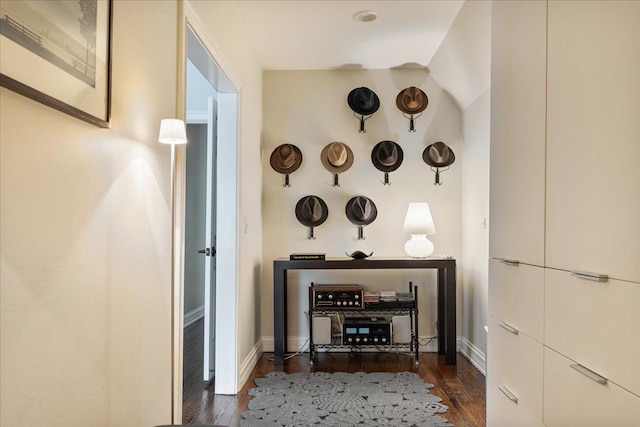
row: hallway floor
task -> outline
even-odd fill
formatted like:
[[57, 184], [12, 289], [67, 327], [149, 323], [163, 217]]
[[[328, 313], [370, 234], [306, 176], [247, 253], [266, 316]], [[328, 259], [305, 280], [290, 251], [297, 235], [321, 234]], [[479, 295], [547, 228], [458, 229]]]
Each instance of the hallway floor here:
[[420, 365], [415, 367], [413, 357], [405, 355], [392, 353], [319, 353], [314, 366], [309, 365], [308, 353], [304, 353], [285, 362], [284, 366], [277, 369], [269, 359], [273, 353], [263, 353], [247, 382], [236, 396], [214, 395], [212, 385], [206, 388], [206, 383], [200, 380], [202, 365], [200, 358], [203, 336], [203, 321], [201, 320], [185, 329], [183, 424], [216, 424], [235, 427], [240, 424], [242, 411], [246, 411], [250, 398], [247, 391], [254, 387], [253, 379], [274, 371], [283, 371], [288, 373], [321, 371], [332, 372], [394, 372], [409, 371], [416, 372], [428, 382], [434, 384], [433, 394], [440, 396], [449, 409], [443, 416], [458, 427], [484, 427], [486, 423], [485, 390], [485, 377], [462, 355], [458, 354], [456, 367], [445, 365], [443, 356], [439, 356], [435, 353], [424, 353], [420, 355]]

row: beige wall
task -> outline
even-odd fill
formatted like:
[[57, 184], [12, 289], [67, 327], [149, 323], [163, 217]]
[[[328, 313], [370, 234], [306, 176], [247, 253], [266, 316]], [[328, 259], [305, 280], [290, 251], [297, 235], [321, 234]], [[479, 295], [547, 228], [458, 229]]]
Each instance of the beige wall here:
[[0, 92], [0, 203], [1, 339], [0, 424], [8, 426], [79, 426], [152, 425], [170, 422], [170, 178], [170, 150], [156, 142], [159, 120], [175, 114], [176, 96], [177, 4], [173, 1], [115, 1], [113, 37], [112, 129], [99, 129], [2, 88]]
[[[273, 350], [273, 260], [297, 252], [322, 252], [331, 257], [344, 257], [346, 252], [360, 250], [381, 257], [405, 256], [404, 245], [409, 238], [401, 232], [408, 204], [413, 201], [429, 201], [438, 235], [431, 238], [435, 246], [434, 255], [449, 254], [459, 258], [461, 254], [461, 198], [460, 165], [458, 161], [447, 171], [441, 174], [443, 185], [434, 186], [434, 174], [422, 160], [422, 152], [427, 145], [436, 141], [445, 141], [459, 155], [462, 136], [461, 113], [452, 100], [424, 70], [352, 70], [348, 71], [267, 71], [264, 78], [263, 193], [264, 231], [262, 289], [262, 323], [266, 351]], [[436, 283], [434, 274], [412, 270], [390, 272], [367, 271], [317, 272], [308, 271], [289, 274], [289, 321], [290, 349], [302, 344], [308, 335], [308, 322], [303, 312], [308, 305], [307, 288], [311, 281], [323, 283], [361, 283], [372, 289], [407, 289], [409, 280], [421, 286], [421, 336], [434, 335]], [[305, 195], [318, 195], [328, 204], [329, 216], [326, 222], [315, 229], [316, 240], [307, 240], [307, 229], [296, 220], [294, 209], [298, 200]], [[332, 187], [332, 175], [321, 165], [320, 154], [324, 146], [334, 140], [348, 143], [356, 158], [351, 169], [340, 175], [340, 187]], [[358, 133], [359, 123], [346, 103], [348, 92], [361, 85], [371, 88], [380, 97], [381, 107], [366, 123], [366, 133]], [[371, 150], [379, 141], [394, 140], [403, 148], [404, 158], [402, 166], [390, 175], [391, 186], [383, 186], [383, 174], [371, 164]], [[304, 160], [300, 169], [291, 175], [291, 188], [283, 187], [283, 176], [270, 168], [269, 157], [274, 148], [285, 142], [297, 145], [302, 151]], [[421, 87], [429, 97], [429, 104], [422, 117], [416, 120], [416, 133], [408, 132], [409, 122], [396, 107], [395, 100], [399, 91], [413, 85]], [[378, 208], [377, 220], [364, 228], [365, 241], [357, 241], [357, 228], [349, 223], [344, 213], [346, 202], [355, 195], [364, 195], [372, 199]]]

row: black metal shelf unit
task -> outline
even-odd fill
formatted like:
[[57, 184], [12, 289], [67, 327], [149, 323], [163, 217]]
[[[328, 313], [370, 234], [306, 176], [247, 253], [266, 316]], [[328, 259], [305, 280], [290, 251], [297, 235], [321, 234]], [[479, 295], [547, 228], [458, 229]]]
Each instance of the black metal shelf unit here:
[[[418, 306], [418, 289], [410, 281], [409, 290], [413, 296], [413, 301], [409, 301], [382, 303], [365, 303], [364, 308], [356, 310], [324, 307], [320, 308], [314, 308], [312, 293], [313, 282], [309, 288], [309, 342], [310, 364], [314, 363], [316, 349], [351, 349], [353, 352], [361, 349], [383, 349], [384, 351], [394, 349], [409, 348], [409, 352], [415, 356], [415, 364], [418, 365], [419, 361]], [[409, 343], [369, 344], [364, 344], [352, 345], [340, 343], [324, 344], [314, 344], [313, 335], [313, 320], [314, 316], [328, 315], [336, 315], [339, 314], [346, 315], [355, 317], [359, 316], [366, 317], [390, 315], [408, 314], [410, 319], [411, 337]]]

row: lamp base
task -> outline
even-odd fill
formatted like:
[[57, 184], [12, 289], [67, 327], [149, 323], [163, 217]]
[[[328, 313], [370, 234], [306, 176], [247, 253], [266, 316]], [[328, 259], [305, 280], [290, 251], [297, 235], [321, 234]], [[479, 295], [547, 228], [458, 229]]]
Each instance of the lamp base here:
[[426, 235], [412, 235], [411, 239], [405, 243], [404, 249], [407, 254], [408, 255], [415, 258], [425, 258], [432, 254], [434, 250], [434, 244], [426, 238]]

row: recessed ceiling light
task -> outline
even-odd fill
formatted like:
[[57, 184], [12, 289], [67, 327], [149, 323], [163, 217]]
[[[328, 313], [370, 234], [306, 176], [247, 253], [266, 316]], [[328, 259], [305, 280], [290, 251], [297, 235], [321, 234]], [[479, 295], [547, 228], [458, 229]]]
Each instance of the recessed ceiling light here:
[[353, 14], [352, 16], [354, 20], [361, 22], [370, 22], [376, 20], [379, 14], [375, 11], [369, 10], [363, 10], [365, 11], [360, 11]]

